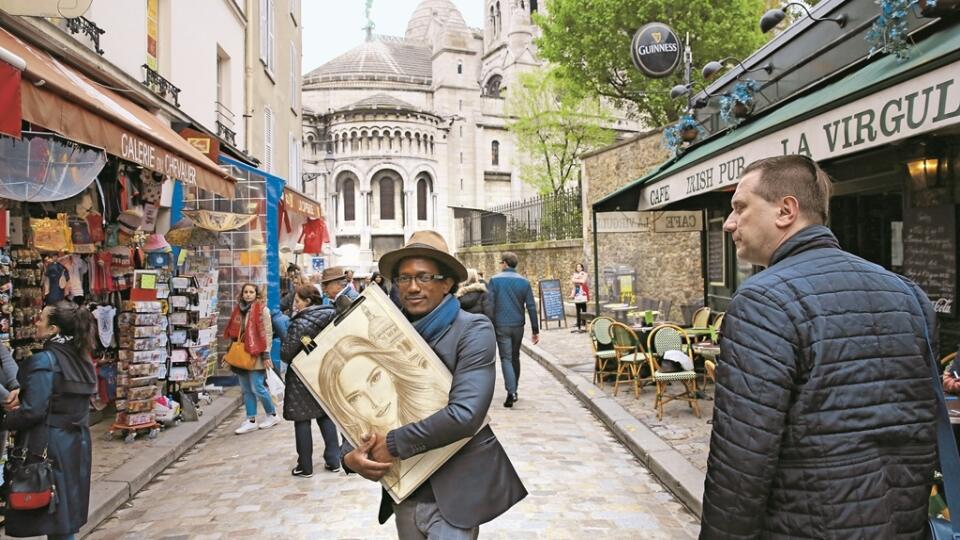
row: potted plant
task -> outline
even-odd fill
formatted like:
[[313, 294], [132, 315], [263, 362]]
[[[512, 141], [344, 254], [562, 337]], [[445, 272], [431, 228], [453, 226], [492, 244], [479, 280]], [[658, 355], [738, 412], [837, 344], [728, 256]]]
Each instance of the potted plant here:
[[760, 89], [760, 85], [756, 80], [748, 79], [736, 83], [732, 91], [720, 97], [720, 115], [722, 120], [729, 125], [733, 125], [737, 124], [752, 113], [756, 103], [755, 96], [756, 92]]
[[692, 114], [687, 113], [680, 116], [677, 122], [664, 129], [664, 146], [673, 153], [677, 154], [684, 143], [690, 143], [707, 133]]

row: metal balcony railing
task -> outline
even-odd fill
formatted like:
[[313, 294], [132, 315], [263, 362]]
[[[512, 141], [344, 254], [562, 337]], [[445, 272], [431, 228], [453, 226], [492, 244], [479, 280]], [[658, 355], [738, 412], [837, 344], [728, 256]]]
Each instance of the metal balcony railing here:
[[156, 94], [170, 101], [172, 97], [172, 103], [179, 108], [179, 94], [181, 90], [146, 64], [142, 64], [142, 68], [145, 74], [143, 84]]
[[100, 48], [100, 38], [106, 31], [98, 26], [93, 22], [82, 16], [80, 17], [66, 19], [65, 24], [68, 31], [72, 34], [84, 34], [90, 39], [96, 52], [100, 55], [104, 55], [104, 50]]

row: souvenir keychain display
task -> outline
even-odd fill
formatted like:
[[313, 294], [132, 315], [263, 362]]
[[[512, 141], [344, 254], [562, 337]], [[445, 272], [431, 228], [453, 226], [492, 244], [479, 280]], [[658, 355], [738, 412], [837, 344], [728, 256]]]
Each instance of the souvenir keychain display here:
[[[36, 249], [25, 247], [13, 247], [10, 251], [11, 264], [10, 269], [11, 282], [8, 305], [12, 306], [10, 329], [10, 347], [16, 360], [21, 361], [30, 357], [33, 353], [42, 349], [42, 343], [38, 340], [36, 325], [43, 308], [43, 270], [41, 254]], [[6, 306], [4, 311], [11, 311]]]

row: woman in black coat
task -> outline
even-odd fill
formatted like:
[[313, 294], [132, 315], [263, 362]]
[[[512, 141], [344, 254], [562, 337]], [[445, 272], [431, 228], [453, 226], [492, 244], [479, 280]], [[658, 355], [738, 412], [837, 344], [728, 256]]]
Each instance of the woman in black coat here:
[[95, 327], [92, 316], [87, 309], [68, 302], [60, 302], [44, 309], [36, 326], [38, 336], [45, 339], [43, 350], [33, 355], [21, 364], [18, 376], [20, 386], [19, 403], [5, 406], [7, 413], [2, 422], [2, 430], [16, 430], [15, 444], [10, 456], [27, 456], [27, 461], [38, 460], [45, 452], [55, 465], [53, 477], [57, 495], [56, 507], [51, 513], [49, 507], [33, 510], [6, 510], [5, 534], [15, 537], [28, 537], [44, 535], [53, 540], [72, 540], [88, 518], [92, 455], [88, 414], [90, 397], [96, 393], [97, 383], [95, 371], [90, 355]]
[[[294, 422], [298, 464], [291, 472], [295, 476], [308, 478], [313, 476], [313, 451], [311, 425], [311, 420], [316, 419], [322, 434], [325, 446], [324, 452], [325, 470], [333, 472], [339, 471], [339, 441], [335, 424], [324, 412], [301, 380], [292, 369], [287, 369], [285, 379], [285, 392], [283, 410], [283, 418]], [[315, 337], [335, 318], [336, 312], [333, 305], [322, 305], [322, 297], [316, 287], [310, 284], [297, 287], [294, 299], [294, 314], [290, 321], [287, 333], [281, 344], [281, 360], [289, 364], [302, 349], [301, 336]]]

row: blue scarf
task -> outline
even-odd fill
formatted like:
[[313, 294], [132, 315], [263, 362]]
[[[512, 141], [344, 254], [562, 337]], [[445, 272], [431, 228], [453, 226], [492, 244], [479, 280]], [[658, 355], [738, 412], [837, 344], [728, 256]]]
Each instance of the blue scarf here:
[[419, 320], [413, 323], [414, 327], [418, 332], [428, 343], [432, 343], [452, 325], [460, 310], [460, 306], [458, 301], [452, 294], [448, 294], [438, 307]]

